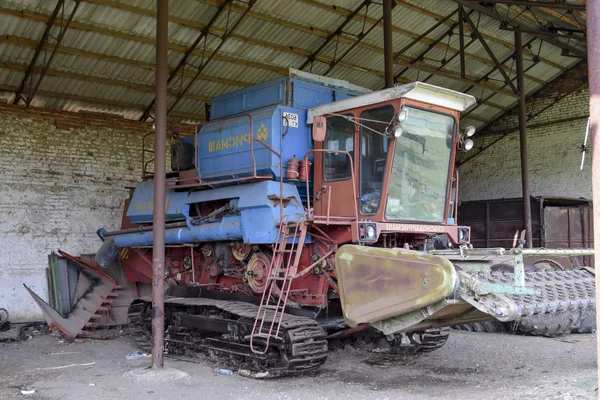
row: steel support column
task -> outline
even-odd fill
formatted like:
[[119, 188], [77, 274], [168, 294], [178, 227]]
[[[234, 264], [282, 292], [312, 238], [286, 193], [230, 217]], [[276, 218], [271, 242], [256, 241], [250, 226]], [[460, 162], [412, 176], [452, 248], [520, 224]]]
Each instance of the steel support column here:
[[[588, 70], [590, 105], [590, 129], [592, 148], [592, 185], [593, 207], [594, 247], [596, 255], [600, 254], [600, 46], [598, 39], [600, 32], [600, 2], [596, 1], [590, 1], [586, 3], [587, 7], [586, 14], [586, 22], [588, 42], [587, 50], [588, 56]], [[596, 274], [596, 310], [600, 305], [600, 274]], [[600, 372], [600, 352], [598, 352], [597, 364]], [[600, 346], [600, 335], [596, 335], [597, 346]], [[600, 321], [600, 313], [596, 312], [597, 325]], [[595, 261], [599, 259], [595, 257]]]
[[517, 84], [519, 99], [519, 120], [520, 142], [521, 173], [522, 181], [523, 210], [524, 216], [524, 225], [526, 232], [527, 247], [531, 248], [533, 246], [532, 239], [532, 229], [529, 186], [528, 169], [528, 158], [526, 118], [526, 103], [524, 81], [523, 63], [522, 36], [521, 32], [515, 32], [516, 65], [517, 79]]
[[154, 196], [153, 219], [153, 257], [152, 266], [153, 270], [152, 289], [152, 368], [163, 368], [164, 338], [164, 277], [165, 255], [165, 202], [166, 180], [166, 141], [167, 119], [167, 81], [168, 67], [167, 63], [168, 49], [168, 0], [157, 0], [156, 55], [156, 73], [155, 138], [154, 149], [155, 153], [154, 168]]
[[389, 88], [394, 86], [394, 71], [393, 54], [392, 31], [392, 0], [383, 0], [383, 16], [384, 28], [383, 32], [384, 40], [384, 65], [385, 87]]
[[459, 4], [458, 6], [459, 12], [459, 30], [460, 60], [460, 64], [461, 78], [464, 79], [466, 78], [465, 63], [465, 55], [464, 32], [464, 11], [463, 7]]

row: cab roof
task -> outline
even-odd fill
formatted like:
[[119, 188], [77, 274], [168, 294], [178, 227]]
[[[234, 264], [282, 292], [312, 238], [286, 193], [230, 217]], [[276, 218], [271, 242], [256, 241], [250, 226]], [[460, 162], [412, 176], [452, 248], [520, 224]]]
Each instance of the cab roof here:
[[467, 110], [476, 104], [476, 99], [471, 95], [436, 86], [421, 82], [414, 82], [408, 84], [400, 85], [374, 92], [369, 93], [339, 101], [311, 108], [308, 110], [307, 123], [312, 124], [315, 116], [331, 114], [342, 112], [347, 110], [397, 99], [404, 98], [419, 101], [462, 112]]

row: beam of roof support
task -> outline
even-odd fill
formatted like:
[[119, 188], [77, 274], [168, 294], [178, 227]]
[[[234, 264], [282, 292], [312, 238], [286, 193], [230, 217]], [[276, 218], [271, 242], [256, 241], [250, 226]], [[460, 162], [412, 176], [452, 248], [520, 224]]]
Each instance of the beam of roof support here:
[[516, 94], [509, 90], [503, 89], [494, 85], [481, 83], [476, 81], [477, 78], [467, 75], [467, 79], [460, 78], [460, 74], [446, 70], [445, 71], [437, 70], [435, 68], [422, 64], [410, 64], [410, 62], [401, 60], [395, 60], [395, 64], [408, 67], [414, 69], [450, 79], [469, 85], [473, 85], [497, 93], [511, 97], [516, 98]]
[[[336, 58], [334, 55], [334, 59], [331, 63], [330, 61], [328, 69], [321, 75], [326, 75], [340, 62], [367, 36], [368, 36], [371, 31], [380, 24], [384, 17], [382, 16], [377, 22], [371, 25], [367, 31], [364, 31], [364, 24], [363, 27], [363, 31], [357, 35], [357, 39], [343, 54]], [[391, 9], [393, 10], [397, 4], [391, 2]]]
[[[422, 61], [423, 57], [442, 40], [447, 36], [455, 29], [459, 22], [456, 22], [451, 26], [441, 35], [430, 44], [427, 48], [420, 52], [417, 56], [412, 58], [409, 62], [410, 66], [418, 62], [418, 61]], [[396, 80], [402, 76], [406, 71], [410, 69], [410, 67], [404, 67], [399, 73], [395, 75], [394, 80]], [[456, 10], [452, 14], [456, 13]]]
[[[127, 88], [141, 92], [148, 93], [154, 93], [154, 86], [150, 84], [145, 84], [137, 83], [121, 79], [109, 78], [98, 76], [82, 74], [72, 72], [48, 69], [46, 73], [47, 76], [51, 76], [89, 82], [111, 85], [114, 86]], [[11, 62], [0, 62], [0, 68], [8, 69], [21, 72], [26, 71], [28, 65]], [[189, 93], [183, 96], [188, 99], [203, 101], [208, 101], [210, 97], [202, 95]], [[174, 95], [178, 94], [176, 90], [170, 88], [169, 93]], [[37, 66], [33, 72], [38, 73], [41, 69]]]
[[[186, 51], [175, 68], [170, 73], [167, 80], [167, 86], [176, 77], [178, 72], [181, 68], [185, 68], [185, 66], [189, 57], [194, 51], [203, 39], [205, 40], [205, 46], [207, 37], [211, 28], [225, 9], [226, 6], [231, 5], [232, 0], [225, 0], [218, 8], [208, 23], [197, 37], [190, 47]], [[149, 116], [150, 110], [154, 107], [156, 99], [154, 97], [145, 110], [140, 120], [145, 121]], [[197, 79], [195, 75], [193, 79]]]
[[[428, 16], [437, 20], [443, 17], [443, 15], [437, 14], [428, 9], [426, 9], [417, 5], [410, 3], [406, 0], [395, 0], [399, 5]], [[480, 32], [482, 36], [489, 42], [493, 42], [503, 46], [511, 50], [515, 50], [513, 43], [499, 38], [488, 35], [483, 32]], [[567, 68], [561, 65], [543, 57], [539, 57], [540, 61], [546, 64], [562, 71], [565, 71]], [[529, 56], [533, 56], [532, 52], [526, 49], [524, 53]], [[469, 27], [465, 25], [465, 31], [471, 32]], [[450, 20], [445, 23], [451, 24], [454, 22]], [[545, 81], [540, 83], [545, 84]]]
[[[483, 105], [488, 105], [490, 104], [489, 100], [497, 93], [491, 93], [488, 97], [477, 104], [464, 114], [463, 116], [467, 116], [473, 112], [474, 110]], [[494, 67], [481, 77], [476, 80], [480, 82], [483, 80], [487, 80], [491, 74], [495, 72], [498, 69]], [[538, 40], [537, 38], [532, 38], [523, 45], [524, 48], [529, 47], [533, 41]], [[502, 61], [502, 64], [513, 58], [514, 54], [511, 54]], [[525, 71], [530, 69], [537, 64], [535, 62], [524, 70]], [[464, 91], [468, 92], [476, 86], [471, 86]], [[503, 107], [503, 111], [507, 111], [507, 107]], [[504, 84], [501, 88], [505, 88], [508, 85]], [[513, 80], [517, 78], [515, 77]]]
[[[456, 10], [446, 16], [416, 38], [400, 50], [394, 54], [394, 58], [398, 57], [405, 53], [405, 52], [416, 44], [420, 42], [426, 37], [440, 26], [445, 23], [456, 14], [458, 10]], [[448, 30], [442, 35], [444, 36], [447, 34]], [[430, 42], [434, 43], [435, 41]], [[431, 48], [431, 43], [430, 46]]]
[[255, 4], [257, 0], [249, 0], [246, 6], [246, 12], [242, 13], [228, 31], [226, 27], [226, 32], [220, 37], [220, 42], [218, 46], [213, 50], [206, 60], [203, 53], [203, 55], [201, 63], [198, 67], [195, 75], [187, 84], [187, 85], [180, 89], [178, 94], [175, 99], [169, 107], [167, 112], [171, 112], [182, 97], [187, 91], [206, 67], [217, 54], [221, 48], [225, 43], [237, 27], [244, 19]]
[[[128, 65], [151, 70], [155, 69], [155, 63], [148, 63], [137, 60], [108, 55], [101, 53], [91, 52], [69, 47], [62, 45], [57, 49], [57, 53], [63, 54], [74, 55], [80, 57], [84, 57]], [[248, 87], [255, 83], [202, 74], [197, 79], [239, 87]], [[9, 35], [4, 36], [0, 36], [0, 43], [7, 43], [15, 45], [36, 48], [37, 42], [26, 38]], [[182, 74], [186, 77], [193, 77], [194, 73], [190, 71], [183, 71]]]
[[[74, 101], [90, 104], [92, 104], [139, 111], [141, 114], [146, 105], [116, 101], [111, 99], [104, 99], [92, 98], [84, 96], [75, 95], [43, 90], [38, 90], [37, 94], [41, 96], [58, 99]], [[174, 112], [170, 115], [174, 117], [191, 120], [202, 122], [204, 120], [200, 115], [184, 113], [185, 112]], [[0, 91], [14, 93], [18, 90], [18, 86], [0, 85]]]
[[535, 26], [541, 25], [554, 26], [558, 22], [562, 22], [576, 27], [581, 29], [583, 25], [565, 15], [572, 11], [567, 11], [562, 14], [552, 9], [540, 7], [540, 10], [555, 17], [556, 21], [551, 21], [539, 15], [533, 13], [532, 9], [529, 7], [522, 8], [518, 6], [512, 5], [498, 4], [498, 7], [506, 11], [506, 14], [511, 13], [516, 14], [516, 18], [522, 17], [530, 22]]
[[460, 66], [461, 78], [465, 78], [466, 71], [465, 68], [465, 58], [464, 54], [466, 48], [464, 42], [464, 10], [462, 6], [458, 4], [459, 18], [459, 36], [460, 58]]
[[[152, 39], [142, 36], [122, 32], [107, 28], [81, 23], [74, 21], [71, 25], [71, 29], [89, 31], [124, 39], [137, 41], [149, 44], [153, 43]], [[294, 47], [280, 45], [239, 35], [233, 34], [231, 38], [237, 40], [305, 57], [311, 54], [310, 51]], [[278, 67], [273, 65], [250, 61], [229, 56], [216, 55], [216, 60], [267, 70], [282, 74], [287, 74], [287, 68]], [[143, 9], [115, 2], [114, 0], [86, 0], [86, 1], [104, 5], [144, 15], [155, 16], [153, 11]], [[40, 21], [46, 21], [49, 16], [28, 10], [15, 10], [0, 7], [0, 14], [10, 15]], [[359, 71], [383, 77], [383, 72], [339, 61], [339, 65]], [[187, 20], [171, 17], [170, 21], [195, 29], [202, 30], [204, 26]], [[488, 65], [492, 65], [491, 61], [486, 58], [469, 53], [465, 56]], [[362, 42], [358, 45], [383, 54], [383, 49]], [[182, 46], [170, 44], [169, 49], [173, 51], [184, 53], [187, 49]], [[317, 59], [327, 65], [333, 60], [329, 57], [320, 54]], [[348, 38], [341, 34], [339, 42], [353, 43], [355, 39]], [[213, 27], [210, 32], [220, 36], [224, 33], [222, 29]], [[442, 44], [438, 44], [437, 48], [457, 52], [459, 51]], [[232, 11], [238, 12], [239, 5], [232, 5]], [[421, 41], [426, 44], [432, 43], [430, 39], [425, 38]], [[201, 56], [201, 53], [196, 50], [192, 54]], [[531, 80], [537, 81], [536, 77], [526, 76]], [[558, 68], [563, 68], [559, 65], [552, 65]], [[366, 18], [367, 23], [372, 19]]]
[[504, 69], [503, 65], [499, 61], [485, 40], [481, 35], [478, 29], [470, 18], [468, 13], [463, 14], [465, 21], [470, 27], [472, 31], [478, 39], [496, 66], [497, 70], [501, 73], [504, 78], [505, 82], [512, 90], [516, 94], [519, 92], [508, 75]]
[[[453, 0], [456, 2], [464, 6], [481, 13], [501, 22], [504, 22], [513, 27], [520, 27], [516, 22], [503, 20], [496, 12], [483, 5], [478, 2], [466, 0]], [[551, 44], [564, 50], [570, 54], [585, 59], [587, 56], [585, 50], [576, 48], [557, 39], [543, 35], [535, 34], [535, 36]]]
[[[59, 46], [80, 4], [80, 0], [73, 0], [75, 4], [63, 25], [63, 20], [65, 12], [65, 4], [64, 0], [59, 0], [51, 16], [46, 24], [46, 27], [41, 39], [35, 51], [32, 59], [17, 92], [13, 103], [18, 104], [22, 99], [28, 107], [29, 106], [44, 77], [44, 76], [56, 53], [56, 50]], [[43, 66], [35, 83], [33, 81], [33, 71], [40, 55], [43, 49], [47, 47], [50, 38], [54, 38], [56, 42], [49, 56], [45, 54], [42, 63]], [[51, 31], [55, 24], [59, 13], [61, 14], [60, 21], [60, 28], [56, 36], [50, 34]], [[26, 90], [27, 82], [29, 87], [27, 96], [23, 96]]]
[[576, 10], [585, 10], [585, 4], [578, 4], [562, 2], [539, 1], [515, 0], [491, 0], [477, 1], [469, 0], [472, 2], [476, 2], [485, 4], [488, 3], [500, 3], [510, 5], [514, 5], [530, 7], [545, 7], [553, 9]]
[[337, 36], [341, 35], [345, 26], [357, 16], [362, 9], [370, 4], [372, 0], [364, 0], [351, 14], [347, 16], [343, 22], [339, 25], [335, 31], [331, 32], [322, 44], [313, 52], [308, 56], [306, 61], [299, 67], [300, 71], [310, 64], [312, 70], [312, 64], [316, 59], [317, 55]]

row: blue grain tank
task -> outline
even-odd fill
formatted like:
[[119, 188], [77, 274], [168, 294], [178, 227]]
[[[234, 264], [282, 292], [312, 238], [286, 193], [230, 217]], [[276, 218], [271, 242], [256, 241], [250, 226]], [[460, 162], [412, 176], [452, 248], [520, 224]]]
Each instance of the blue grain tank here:
[[[251, 176], [254, 172], [254, 159], [256, 163], [256, 175], [271, 176], [275, 181], [280, 179], [280, 160], [274, 153], [257, 142], [253, 142], [251, 138], [259, 138], [282, 157], [284, 166], [283, 173], [285, 177], [287, 161], [295, 155], [300, 159], [312, 148], [311, 127], [306, 122], [307, 109], [351, 97], [367, 92], [366, 90], [349, 84], [344, 81], [326, 78], [296, 70], [290, 70], [290, 76], [280, 78], [213, 98], [210, 102], [210, 121], [202, 126], [197, 136], [197, 166], [204, 182], [232, 179], [223, 185], [240, 184], [237, 179]], [[187, 138], [188, 143], [193, 144], [194, 138]]]
[[[285, 182], [287, 161], [295, 156], [301, 160], [312, 148], [311, 126], [306, 123], [308, 108], [363, 94], [368, 91], [343, 81], [327, 78], [291, 69], [289, 76], [276, 79], [213, 98], [210, 102], [209, 122], [205, 123], [196, 135], [184, 139], [172, 148], [172, 168], [179, 175], [166, 190], [166, 225], [165, 238], [167, 245], [222, 241], [241, 241], [248, 244], [268, 244], [276, 241], [281, 215], [291, 222], [297, 221], [304, 216], [305, 185], [291, 182], [280, 183], [282, 170]], [[142, 225], [152, 224], [154, 181], [144, 180], [137, 185], [130, 202], [126, 215], [131, 223]], [[113, 258], [117, 248], [147, 246], [152, 246], [152, 231], [128, 231], [112, 233], [96, 256], [101, 265], [102, 254], [110, 254], [108, 261]], [[208, 203], [228, 204], [226, 215], [200, 218], [193, 212]], [[283, 210], [275, 199], [281, 195], [289, 200]], [[199, 175], [202, 184], [183, 184], [198, 179]], [[267, 148], [252, 138], [258, 138], [274, 151]], [[99, 234], [104, 241], [106, 231], [100, 229]], [[258, 175], [259, 181], [246, 179]], [[282, 161], [284, 170], [279, 169]], [[281, 155], [281, 159], [274, 152]]]

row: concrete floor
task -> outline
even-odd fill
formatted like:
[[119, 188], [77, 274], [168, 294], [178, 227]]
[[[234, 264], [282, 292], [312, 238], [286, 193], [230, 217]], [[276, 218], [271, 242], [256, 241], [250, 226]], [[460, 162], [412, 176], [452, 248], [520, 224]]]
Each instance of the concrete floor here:
[[[215, 365], [207, 362], [193, 363], [166, 359], [166, 366], [186, 372], [190, 378], [164, 383], [139, 382], [128, 371], [137, 371], [149, 365], [149, 358], [129, 362], [124, 356], [136, 350], [132, 338], [124, 337], [105, 341], [87, 340], [82, 343], [68, 343], [55, 336], [41, 335], [20, 343], [0, 343], [0, 399], [191, 399], [309, 399], [313, 400], [358, 399], [556, 399], [597, 399], [595, 335], [573, 335], [558, 339], [527, 337], [504, 334], [490, 334], [453, 331], [447, 344], [436, 352], [416, 358], [401, 359], [386, 353], [375, 352], [368, 348], [355, 349], [350, 347], [332, 352], [326, 364], [315, 375], [267, 380], [255, 380], [237, 376], [216, 375], [212, 372]], [[34, 389], [35, 394], [23, 395], [21, 389]]]

